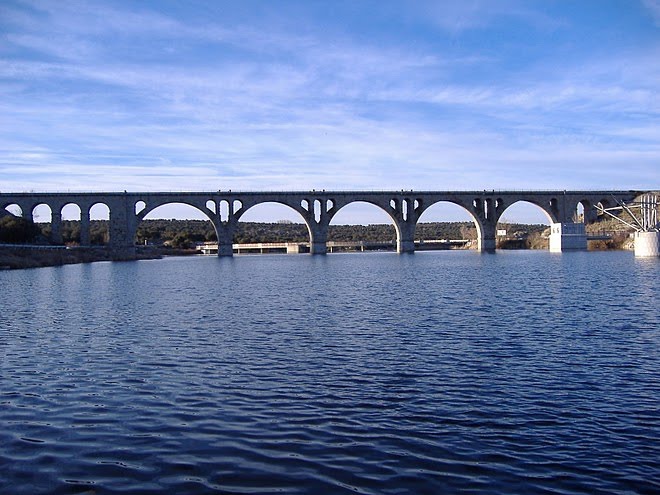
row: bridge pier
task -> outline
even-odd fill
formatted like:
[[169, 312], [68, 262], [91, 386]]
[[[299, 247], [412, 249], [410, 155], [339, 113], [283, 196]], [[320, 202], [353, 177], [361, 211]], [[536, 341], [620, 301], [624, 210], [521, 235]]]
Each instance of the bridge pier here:
[[478, 231], [478, 235], [477, 250], [481, 252], [496, 252], [496, 222], [484, 222], [483, 220]]
[[116, 252], [118, 256], [123, 256], [123, 253], [128, 253], [132, 247], [135, 252], [135, 238], [137, 226], [137, 220], [134, 213], [134, 208], [125, 194], [117, 196], [112, 202], [107, 203], [110, 210], [109, 221], [109, 246]]
[[234, 228], [232, 228], [227, 225], [221, 225], [217, 230], [218, 243], [218, 247], [217, 256], [222, 257], [233, 256], [233, 244]]
[[90, 227], [90, 220], [89, 209], [85, 208], [81, 208], [80, 238], [80, 246], [88, 246], [91, 244]]
[[319, 222], [315, 222], [312, 216], [307, 220], [310, 227], [310, 254], [315, 255], [326, 255], [328, 250], [327, 245], [327, 240], [329, 228], [329, 219], [326, 214], [322, 213]]
[[496, 252], [496, 238], [486, 238], [482, 237], [478, 239], [477, 250], [481, 252]]
[[310, 245], [310, 254], [315, 255], [322, 255], [327, 254], [327, 246], [326, 242], [312, 242]]
[[51, 215], [51, 241], [55, 244], [61, 245], [63, 242], [62, 232], [61, 229], [62, 225], [62, 221], [61, 212], [54, 210], [52, 210]]
[[656, 257], [660, 256], [660, 232], [650, 231], [646, 232], [636, 232], [634, 239], [634, 251], [635, 257]]
[[227, 222], [222, 222], [219, 216], [214, 220], [214, 224], [218, 241], [218, 246], [217, 257], [224, 257], [233, 256], [233, 243], [234, 235], [237, 225], [237, 220], [232, 216]]
[[549, 250], [552, 252], [557, 252], [583, 250], [587, 250], [587, 238], [584, 223], [578, 223], [566, 222], [564, 223], [553, 223], [551, 226], [551, 232], [549, 244]]
[[231, 243], [227, 244], [228, 243], [219, 243], [218, 246], [218, 251], [217, 253], [218, 257], [222, 257], [233, 256], [233, 248]]
[[415, 245], [414, 241], [416, 228], [419, 215], [413, 208], [414, 202], [411, 198], [404, 198], [399, 201], [395, 201], [395, 206], [391, 215], [394, 219], [397, 236], [396, 247], [399, 254], [415, 252]]
[[115, 246], [110, 248], [111, 255], [113, 260], [120, 261], [135, 260], [137, 253], [137, 249], [134, 245], [132, 246]]
[[414, 253], [415, 249], [414, 238], [407, 238], [403, 239], [397, 239], [397, 253], [401, 254], [406, 253]]

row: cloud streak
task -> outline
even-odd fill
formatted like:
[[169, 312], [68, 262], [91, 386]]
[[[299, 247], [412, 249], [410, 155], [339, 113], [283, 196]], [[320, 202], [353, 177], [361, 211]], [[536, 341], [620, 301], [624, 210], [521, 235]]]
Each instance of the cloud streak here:
[[[539, 48], [527, 61], [516, 55], [519, 45], [508, 39], [493, 49], [477, 35], [534, 30], [544, 42], [563, 36], [573, 22], [565, 11], [555, 16], [512, 1], [509, 10], [478, 2], [466, 10], [458, 2], [442, 12], [424, 3], [408, 22], [413, 26], [431, 26], [423, 37], [402, 26], [365, 35], [307, 14], [303, 27], [291, 31], [285, 14], [303, 14], [295, 4], [275, 19], [233, 22], [220, 18], [202, 19], [149, 8], [104, 3], [38, 2], [4, 7], [5, 48], [0, 55], [0, 112], [6, 117], [0, 124], [0, 190], [108, 189], [114, 190], [247, 189], [429, 189], [641, 187], [657, 182], [660, 56], [660, 43], [641, 42], [636, 49], [611, 47], [607, 60], [574, 48]], [[645, 2], [651, 12], [655, 2]]]

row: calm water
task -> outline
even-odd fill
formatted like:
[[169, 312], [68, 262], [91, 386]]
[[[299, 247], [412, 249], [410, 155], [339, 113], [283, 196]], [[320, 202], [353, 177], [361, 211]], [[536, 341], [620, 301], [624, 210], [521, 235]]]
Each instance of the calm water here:
[[107, 263], [0, 272], [0, 493], [362, 493], [369, 494], [508, 493], [659, 493], [660, 487], [660, 260], [636, 260], [631, 253], [587, 253], [507, 252], [489, 256], [473, 252], [438, 252], [401, 256], [391, 253], [367, 254], [183, 258], [125, 263]]

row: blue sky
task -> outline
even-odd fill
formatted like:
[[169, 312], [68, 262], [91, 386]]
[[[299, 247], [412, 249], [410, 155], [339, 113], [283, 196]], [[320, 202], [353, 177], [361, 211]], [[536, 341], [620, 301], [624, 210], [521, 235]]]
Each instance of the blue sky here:
[[660, 171], [660, 0], [502, 1], [209, 1], [2, 1], [0, 5], [0, 191], [176, 190], [429, 189], [534, 189], [659, 188]]

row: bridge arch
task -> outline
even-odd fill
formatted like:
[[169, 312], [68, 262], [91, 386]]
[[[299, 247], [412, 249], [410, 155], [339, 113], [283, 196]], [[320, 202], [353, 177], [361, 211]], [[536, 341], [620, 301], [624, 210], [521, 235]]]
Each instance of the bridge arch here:
[[392, 212], [392, 205], [388, 207], [376, 201], [371, 201], [367, 199], [360, 198], [336, 205], [329, 215], [328, 226], [333, 228], [329, 230], [328, 241], [335, 241], [341, 228], [352, 230], [355, 233], [347, 232], [341, 237], [345, 238], [352, 234], [356, 236], [352, 241], [370, 241], [370, 235], [376, 235], [375, 229], [381, 230], [380, 225], [392, 227], [392, 237], [393, 245], [402, 238], [402, 233], [398, 224], [396, 216]]
[[86, 212], [83, 212], [83, 218], [85, 215], [90, 219], [89, 238], [89, 243], [93, 245], [105, 245], [109, 244], [111, 239], [110, 224], [110, 208], [105, 202], [97, 201], [89, 205]]
[[[140, 200], [133, 205], [136, 212], [135, 219], [135, 227], [132, 241], [138, 244], [147, 244], [151, 241], [162, 240], [162, 233], [158, 228], [150, 230], [145, 222], [149, 220], [168, 222], [174, 220], [197, 222], [211, 221], [212, 233], [206, 229], [195, 229], [187, 234], [179, 233], [169, 241], [175, 247], [185, 247], [194, 242], [213, 241], [218, 239], [218, 228], [216, 218], [207, 206], [183, 200], [169, 200], [150, 203]], [[169, 218], [162, 216], [166, 211], [170, 211]], [[177, 209], [176, 215], [172, 211], [172, 207]]]
[[[499, 215], [496, 227], [496, 247], [503, 249], [529, 248], [536, 249], [549, 249], [548, 239], [542, 233], [554, 223], [556, 223], [550, 213], [536, 202], [532, 202], [524, 200], [518, 200], [507, 206]], [[536, 227], [524, 227], [524, 225], [534, 226]]]
[[512, 210], [509, 209], [513, 207], [516, 209], [525, 204], [532, 205], [542, 212], [548, 224], [561, 222], [561, 216], [559, 210], [557, 198], [550, 198], [546, 201], [523, 196], [511, 201], [504, 200], [499, 198], [496, 201], [496, 207], [494, 220], [497, 224], [507, 211], [511, 214]]
[[82, 214], [82, 210], [80, 206], [76, 203], [71, 202], [71, 203], [64, 204], [60, 210], [60, 215], [61, 213], [62, 220], [71, 221], [80, 221]]
[[99, 221], [106, 221], [110, 219], [110, 208], [106, 203], [102, 202], [95, 202], [88, 208], [88, 213], [91, 219]]
[[449, 238], [476, 241], [481, 238], [482, 232], [479, 220], [471, 210], [465, 205], [457, 201], [445, 200], [439, 200], [426, 205], [423, 210], [417, 221], [415, 232], [415, 239], [420, 240], [429, 240], [435, 238], [425, 226], [431, 222], [458, 223], [472, 222], [474, 230], [464, 225], [448, 226], [455, 236]]
[[19, 217], [23, 217], [24, 215], [23, 209], [19, 204], [15, 203], [6, 203], [2, 205], [2, 209], [7, 212], [15, 216]]
[[[237, 231], [235, 231], [233, 241], [238, 242], [256, 242], [253, 240], [242, 237], [239, 226], [241, 222], [270, 223], [285, 223], [300, 224], [301, 219], [304, 226], [304, 233], [311, 246], [315, 241], [315, 232], [310, 222], [303, 212], [308, 213], [301, 202], [300, 206], [294, 203], [273, 199], [265, 201], [255, 202], [251, 204], [230, 204], [227, 200], [227, 205], [220, 205], [222, 210], [231, 208], [237, 223]], [[289, 239], [270, 239], [266, 242], [297, 242], [302, 240], [293, 232], [293, 237]], [[221, 211], [221, 217], [225, 212]]]
[[583, 223], [588, 224], [592, 223], [596, 220], [598, 216], [598, 212], [592, 199], [586, 199], [586, 198], [577, 202], [571, 218], [573, 222], [578, 223]]
[[31, 214], [31, 218], [34, 223], [51, 223], [53, 216], [53, 210], [49, 204], [41, 202], [37, 204], [32, 207]]
[[59, 211], [62, 223], [62, 239], [65, 244], [73, 243], [78, 244], [89, 243], [87, 242], [82, 242], [86, 235], [82, 235], [81, 221], [82, 219], [82, 209], [77, 203], [69, 202], [62, 206]]
[[504, 221], [511, 222], [512, 219], [506, 217], [515, 217], [516, 223], [537, 222], [544, 222], [550, 224], [556, 222], [551, 213], [542, 206], [537, 203], [526, 200], [517, 200], [507, 205], [497, 217], [498, 222]]
[[[155, 211], [164, 207], [183, 207], [189, 211], [190, 207], [196, 212], [212, 222], [215, 222], [215, 212], [207, 207], [207, 201], [198, 201], [188, 200], [185, 198], [169, 198], [157, 201], [138, 200], [133, 205], [137, 221], [140, 221], [144, 219]], [[171, 218], [175, 218], [173, 214]]]

